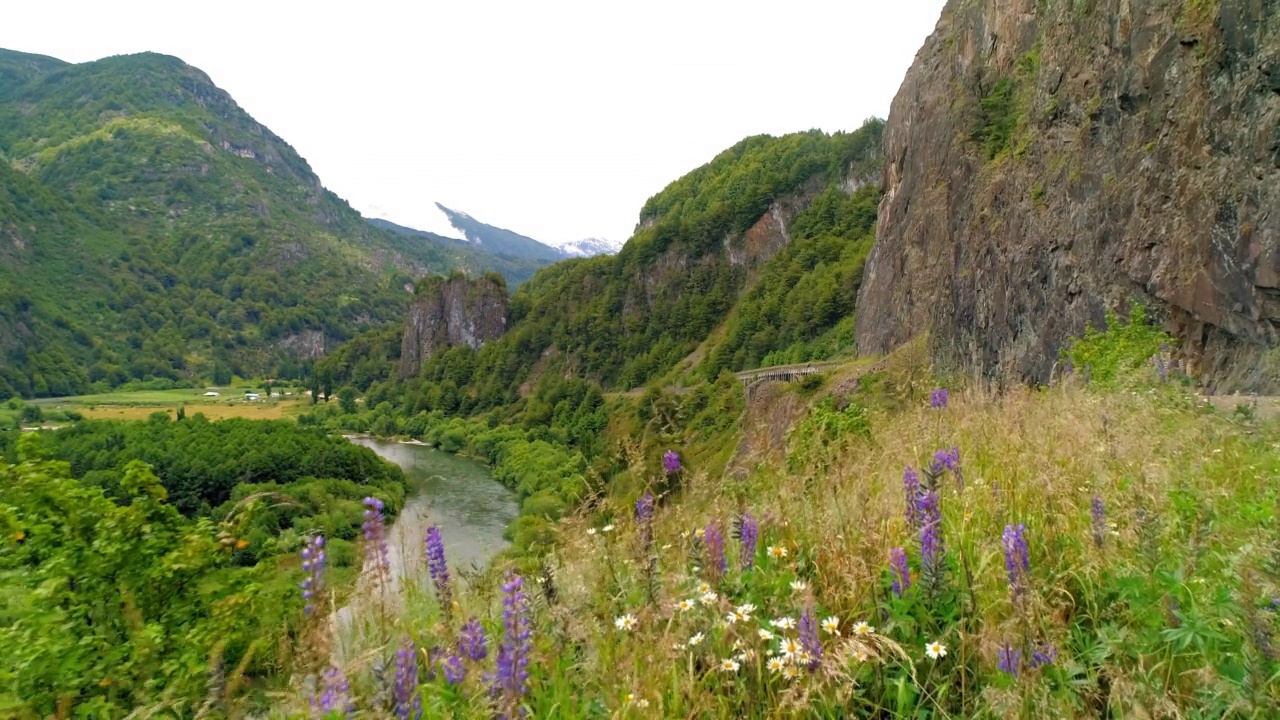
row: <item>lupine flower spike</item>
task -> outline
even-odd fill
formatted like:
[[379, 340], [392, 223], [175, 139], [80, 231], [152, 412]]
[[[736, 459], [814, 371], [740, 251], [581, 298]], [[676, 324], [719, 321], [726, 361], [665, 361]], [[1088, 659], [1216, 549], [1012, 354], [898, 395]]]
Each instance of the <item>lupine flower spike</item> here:
[[324, 548], [326, 539], [322, 536], [316, 536], [310, 540], [301, 552], [303, 570], [307, 575], [300, 585], [303, 599], [307, 602], [303, 611], [309, 615], [315, 608], [315, 601], [319, 596], [323, 588], [323, 573], [327, 560], [327, 556]]
[[682, 467], [680, 458], [678, 453], [672, 450], [667, 450], [663, 456], [663, 463], [665, 472], [669, 475], [674, 474], [680, 471]]
[[949, 394], [948, 390], [943, 388], [931, 390], [930, 399], [931, 408], [936, 409], [944, 409], [948, 406]]
[[941, 532], [941, 514], [938, 493], [933, 491], [923, 493], [920, 497], [917, 511], [922, 525], [920, 530], [921, 548], [921, 574], [924, 585], [932, 595], [941, 589], [944, 571], [944, 550]]
[[753, 567], [757, 547], [759, 527], [758, 521], [748, 513], [742, 516], [740, 536], [741, 547], [740, 564], [745, 571]]
[[384, 504], [382, 500], [372, 497], [365, 497], [363, 503], [366, 508], [363, 516], [364, 522], [362, 526], [363, 534], [366, 544], [366, 563], [371, 562], [375, 571], [380, 577], [384, 577], [390, 571], [389, 553], [386, 539], [385, 522], [383, 514]]
[[487, 655], [487, 648], [485, 635], [483, 627], [477, 618], [471, 617], [461, 628], [459, 639], [459, 655], [468, 659], [473, 662], [483, 661]]
[[891, 549], [889, 562], [892, 578], [892, 591], [899, 599], [910, 588], [911, 578], [905, 548], [899, 547]]
[[446, 615], [451, 614], [452, 602], [452, 588], [446, 560], [442, 536], [437, 526], [432, 525], [427, 529], [425, 543], [425, 552], [430, 576], [436, 591], [439, 602]]
[[1100, 496], [1094, 496], [1091, 503], [1091, 514], [1093, 539], [1096, 547], [1102, 548], [1105, 542], [1106, 535], [1105, 512], [1104, 502]]
[[816, 671], [820, 665], [823, 649], [819, 636], [817, 621], [811, 606], [807, 606], [801, 614], [798, 631], [802, 647], [809, 660], [809, 668], [810, 672]]
[[920, 525], [919, 509], [920, 493], [920, 479], [919, 474], [912, 466], [904, 469], [903, 482], [905, 499], [906, 517], [908, 524], [913, 530], [917, 530]]
[[350, 699], [349, 685], [342, 673], [337, 667], [331, 667], [323, 673], [320, 696], [312, 698], [312, 711], [326, 717], [333, 713], [340, 713], [347, 717], [352, 717], [354, 712], [354, 704]]
[[1025, 538], [1025, 525], [1021, 523], [1017, 525], [1007, 525], [1002, 536], [1002, 543], [1011, 592], [1015, 599], [1021, 596], [1025, 589], [1027, 575], [1030, 566], [1028, 548]]
[[1002, 672], [1015, 678], [1018, 677], [1021, 664], [1022, 653], [1021, 649], [1015, 648], [1006, 642], [998, 649], [998, 669]]
[[395, 712], [399, 720], [419, 720], [422, 716], [422, 708], [421, 699], [417, 691], [418, 681], [417, 650], [410, 640], [397, 650], [396, 657], [394, 695]]
[[503, 585], [504, 599], [504, 637], [498, 653], [496, 669], [491, 685], [492, 692], [496, 696], [502, 717], [512, 720], [523, 715], [520, 703], [525, 692], [528, 675], [527, 667], [531, 650], [531, 631], [526, 598], [522, 591], [523, 578], [513, 573]]
[[715, 578], [723, 576], [727, 569], [727, 565], [725, 556], [723, 535], [718, 526], [715, 522], [709, 522], [704, 529], [703, 540], [706, 548], [708, 572]]

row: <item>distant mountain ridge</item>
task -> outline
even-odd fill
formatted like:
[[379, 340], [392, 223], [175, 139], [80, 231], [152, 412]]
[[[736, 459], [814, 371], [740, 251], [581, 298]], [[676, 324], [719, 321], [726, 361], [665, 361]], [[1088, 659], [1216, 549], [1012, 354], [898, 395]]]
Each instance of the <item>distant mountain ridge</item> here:
[[452, 226], [462, 233], [467, 241], [478, 245], [491, 253], [544, 260], [554, 261], [571, 257], [588, 257], [596, 255], [617, 253], [621, 246], [597, 238], [593, 238], [556, 244], [540, 241], [513, 231], [484, 223], [465, 212], [452, 209], [438, 202], [435, 206], [443, 212]]

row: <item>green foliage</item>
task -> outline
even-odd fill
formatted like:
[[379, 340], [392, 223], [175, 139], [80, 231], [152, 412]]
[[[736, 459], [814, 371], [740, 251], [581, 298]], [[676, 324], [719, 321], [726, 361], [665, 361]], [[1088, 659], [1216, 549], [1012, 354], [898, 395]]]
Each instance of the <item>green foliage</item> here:
[[820, 471], [829, 470], [835, 457], [842, 452], [849, 442], [869, 439], [871, 427], [867, 409], [856, 402], [849, 400], [838, 401], [831, 395], [820, 400], [801, 421], [794, 426], [788, 435], [788, 465], [794, 471], [804, 466]]
[[1092, 383], [1104, 388], [1112, 388], [1152, 359], [1170, 339], [1168, 335], [1147, 320], [1145, 308], [1134, 303], [1126, 324], [1112, 310], [1106, 310], [1106, 329], [1102, 331], [1090, 327], [1083, 338], [1073, 339], [1063, 351], [1064, 359], [1072, 362], [1078, 372], [1087, 373]]
[[119, 497], [124, 468], [137, 459], [152, 466], [168, 491], [170, 504], [186, 515], [204, 514], [231, 499], [237, 486], [244, 484], [269, 483], [287, 484], [306, 478], [336, 478], [383, 489], [387, 492], [402, 493], [403, 475], [399, 468], [378, 458], [371, 450], [289, 421], [255, 421], [236, 419], [210, 422], [198, 414], [182, 422], [170, 422], [164, 414], [149, 422], [87, 421], [48, 434], [47, 443], [52, 456], [70, 463], [73, 474], [102, 486], [109, 497]]
[[837, 351], [852, 346], [852, 318], [864, 264], [874, 239], [876, 215], [880, 192], [876, 186], [865, 186], [851, 195], [832, 185], [795, 219], [792, 242], [764, 266], [759, 282], [749, 290], [727, 321], [724, 339], [713, 347], [702, 367], [708, 377], [715, 377], [722, 369], [737, 370], [827, 358]]
[[983, 95], [979, 103], [979, 117], [971, 137], [982, 146], [986, 157], [990, 160], [1013, 151], [1015, 140], [1027, 127], [1030, 97], [1040, 66], [1040, 57], [1038, 47], [1020, 57], [1013, 76], [999, 78]]

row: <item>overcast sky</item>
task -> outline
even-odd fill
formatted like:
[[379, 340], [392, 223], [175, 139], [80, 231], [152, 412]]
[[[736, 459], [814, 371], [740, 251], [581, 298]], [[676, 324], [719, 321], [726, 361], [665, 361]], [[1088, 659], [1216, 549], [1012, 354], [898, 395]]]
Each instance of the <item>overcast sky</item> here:
[[435, 201], [544, 241], [559, 242], [595, 236], [620, 242], [630, 235], [644, 200], [749, 134], [854, 129], [868, 116], [884, 117], [905, 71], [941, 12], [945, 0], [792, 0], [764, 3], [741, 0], [547, 1], [496, 2], [480, 0], [393, 2], [360, 0], [337, 3], [223, 0], [211, 2], [41, 0], [5, 3], [0, 46], [78, 62], [148, 50], [174, 55], [205, 71], [248, 112], [296, 147], [329, 187], [363, 213], [426, 229], [441, 229]]

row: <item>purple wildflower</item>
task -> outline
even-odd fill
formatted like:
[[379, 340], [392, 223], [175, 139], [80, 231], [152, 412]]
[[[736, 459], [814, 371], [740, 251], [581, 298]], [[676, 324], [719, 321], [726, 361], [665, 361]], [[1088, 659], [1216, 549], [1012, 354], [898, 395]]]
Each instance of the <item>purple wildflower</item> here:
[[351, 700], [348, 681], [337, 667], [331, 667], [323, 673], [321, 691], [320, 696], [312, 698], [311, 706], [314, 714], [325, 716], [335, 712], [342, 713], [348, 717], [352, 717], [354, 713], [354, 704]]
[[1096, 547], [1102, 548], [1106, 539], [1105, 508], [1104, 503], [1101, 497], [1095, 495], [1092, 500], [1091, 505], [1092, 526], [1093, 538]]
[[756, 519], [748, 513], [744, 513], [741, 520], [740, 540], [741, 544], [740, 562], [744, 571], [753, 568], [757, 547], [759, 527]]
[[913, 529], [919, 528], [921, 519], [919, 515], [920, 489], [920, 475], [913, 467], [905, 467], [903, 477], [907, 523]]
[[[943, 449], [937, 450], [928, 470], [934, 481], [945, 471], [950, 471], [955, 475], [959, 488], [963, 491], [964, 483], [963, 477], [960, 467], [960, 452], [958, 447], [953, 447], [949, 450]], [[936, 483], [932, 486], [936, 487]]]
[[707, 555], [707, 567], [716, 578], [721, 576], [727, 571], [727, 564], [724, 549], [724, 542], [720, 527], [712, 520], [706, 526], [704, 532], [704, 539]]
[[367, 564], [371, 559], [375, 570], [381, 577], [388, 573], [390, 568], [389, 553], [386, 538], [385, 520], [383, 515], [384, 503], [379, 499], [372, 497], [365, 497], [363, 503], [366, 508], [363, 515], [364, 521], [362, 526], [363, 534], [366, 541]]
[[327, 560], [327, 556], [324, 547], [326, 539], [322, 536], [315, 536], [306, 544], [301, 552], [303, 571], [307, 573], [306, 577], [300, 584], [303, 599], [307, 602], [303, 611], [309, 615], [314, 609], [314, 600], [319, 594], [323, 588], [323, 573]]
[[442, 673], [447, 683], [451, 685], [456, 685], [462, 682], [465, 678], [465, 669], [462, 663], [462, 659], [456, 655], [449, 655], [441, 664]]
[[459, 654], [475, 662], [483, 661], [487, 655], [486, 639], [483, 627], [477, 618], [471, 617], [461, 628], [459, 640]]
[[823, 650], [818, 631], [818, 624], [811, 606], [806, 606], [799, 619], [798, 628], [799, 639], [802, 647], [809, 658], [809, 666], [810, 672], [816, 671], [821, 662]]
[[1045, 644], [1037, 650], [1033, 652], [1031, 664], [1034, 669], [1039, 667], [1052, 664], [1056, 660], [1058, 652], [1056, 647], [1051, 644]]
[[425, 551], [429, 572], [440, 603], [446, 614], [450, 614], [452, 596], [451, 585], [442, 537], [439, 528], [432, 524], [426, 531], [425, 546]]
[[949, 393], [946, 388], [931, 390], [930, 399], [930, 404], [932, 409], [944, 409], [948, 406]]
[[1005, 643], [998, 649], [998, 670], [1017, 679], [1020, 670], [1022, 655], [1022, 650]]
[[654, 498], [651, 492], [647, 492], [637, 500], [635, 507], [635, 516], [640, 529], [640, 543], [644, 552], [648, 552], [652, 543], [652, 520], [654, 513]]
[[911, 580], [907, 557], [905, 549], [901, 547], [895, 547], [890, 550], [890, 558], [889, 562], [892, 578], [892, 590], [897, 597], [901, 598], [906, 591], [910, 588]]
[[527, 600], [521, 589], [523, 581], [519, 575], [513, 573], [503, 586], [504, 596], [504, 637], [499, 649], [495, 673], [492, 679], [491, 687], [498, 700], [502, 715], [509, 720], [523, 716], [524, 712], [520, 705], [520, 700], [526, 691], [527, 671], [531, 649], [531, 632]]
[[396, 657], [394, 695], [395, 712], [399, 720], [417, 720], [422, 717], [421, 699], [417, 693], [418, 679], [417, 652], [413, 643], [410, 641], [397, 650]]
[[665, 472], [669, 475], [680, 471], [682, 466], [679, 454], [675, 451], [669, 450], [663, 454], [663, 463]]
[[1029, 551], [1025, 536], [1025, 525], [1020, 523], [1016, 525], [1007, 525], [1002, 536], [1002, 543], [1010, 588], [1015, 598], [1019, 597], [1025, 589], [1027, 574], [1029, 570]]
[[1154, 359], [1155, 367], [1158, 378], [1162, 382], [1168, 382], [1168, 365], [1165, 359], [1163, 352], [1156, 354]]
[[944, 568], [944, 549], [941, 534], [941, 516], [939, 499], [937, 491], [927, 491], [920, 496], [917, 510], [921, 524], [920, 536], [921, 540], [921, 573], [923, 582], [932, 594], [940, 590]]

